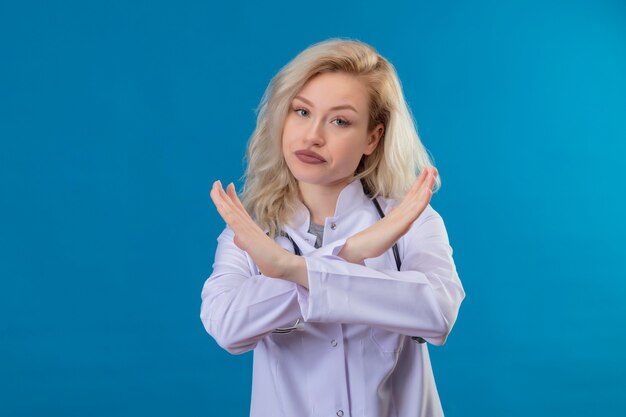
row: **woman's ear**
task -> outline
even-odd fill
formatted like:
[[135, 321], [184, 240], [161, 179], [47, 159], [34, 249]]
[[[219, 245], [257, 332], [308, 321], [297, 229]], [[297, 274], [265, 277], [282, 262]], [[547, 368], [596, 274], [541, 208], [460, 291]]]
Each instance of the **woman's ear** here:
[[373, 153], [380, 141], [384, 133], [384, 125], [381, 123], [374, 127], [368, 137], [368, 143], [365, 150], [364, 154], [369, 156]]

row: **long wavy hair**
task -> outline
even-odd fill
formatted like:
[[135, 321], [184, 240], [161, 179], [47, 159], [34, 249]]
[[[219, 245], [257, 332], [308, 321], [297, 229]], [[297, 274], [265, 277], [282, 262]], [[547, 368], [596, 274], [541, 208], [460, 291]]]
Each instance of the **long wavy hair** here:
[[[380, 195], [387, 198], [402, 199], [422, 169], [433, 164], [418, 135], [412, 114], [403, 94], [401, 85], [394, 66], [377, 52], [372, 46], [357, 40], [333, 38], [312, 45], [300, 53], [282, 68], [271, 80], [256, 110], [257, 124], [248, 144], [244, 185], [241, 198], [244, 206], [260, 227], [268, 231], [271, 237], [275, 237], [283, 224], [289, 224], [300, 203], [298, 183], [288, 168], [282, 152], [281, 142], [284, 123], [293, 99], [309, 80], [316, 75], [325, 72], [343, 72], [355, 76], [367, 86], [369, 97], [369, 132], [381, 122], [384, 126], [384, 132], [374, 152], [362, 158], [355, 173], [355, 179], [364, 181], [373, 198]], [[438, 175], [433, 193], [441, 187], [441, 181]]]

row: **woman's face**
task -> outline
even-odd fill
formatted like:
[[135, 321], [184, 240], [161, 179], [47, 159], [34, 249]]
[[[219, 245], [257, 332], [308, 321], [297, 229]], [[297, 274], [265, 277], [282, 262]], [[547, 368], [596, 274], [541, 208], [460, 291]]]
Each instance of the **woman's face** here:
[[334, 186], [346, 185], [350, 182], [362, 156], [371, 154], [377, 145], [384, 129], [382, 124], [375, 127], [370, 133], [367, 129], [369, 120], [369, 98], [365, 85], [354, 76], [341, 72], [319, 74], [310, 79], [292, 101], [282, 132], [282, 151], [287, 164], [291, 172], [298, 181], [311, 184]]

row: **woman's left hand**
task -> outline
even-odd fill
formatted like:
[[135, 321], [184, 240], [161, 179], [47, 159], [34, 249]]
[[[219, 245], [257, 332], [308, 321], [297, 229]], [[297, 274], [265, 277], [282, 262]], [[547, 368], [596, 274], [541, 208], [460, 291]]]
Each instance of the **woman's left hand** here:
[[223, 219], [234, 232], [234, 242], [236, 246], [247, 252], [265, 276], [289, 280], [304, 285], [302, 274], [302, 265], [304, 261], [297, 256], [292, 254], [280, 246], [261, 230], [259, 226], [255, 223], [243, 206], [238, 197], [233, 184], [229, 184], [225, 192], [219, 179], [213, 185], [210, 195], [220, 215]]
[[349, 262], [362, 264], [364, 259], [378, 257], [393, 246], [395, 242], [408, 232], [413, 223], [421, 214], [429, 203], [432, 196], [432, 191], [438, 172], [435, 167], [425, 167], [417, 178], [415, 182], [403, 199], [399, 206], [394, 209], [386, 216], [374, 224], [349, 238], [338, 255]]

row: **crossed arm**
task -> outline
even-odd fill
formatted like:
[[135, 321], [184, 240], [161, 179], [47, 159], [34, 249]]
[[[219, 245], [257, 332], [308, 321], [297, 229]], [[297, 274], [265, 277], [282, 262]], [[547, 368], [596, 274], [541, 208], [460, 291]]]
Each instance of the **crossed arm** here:
[[[224, 349], [236, 354], [253, 349], [258, 341], [281, 325], [287, 325], [300, 317], [309, 322], [335, 322], [368, 324], [406, 335], [417, 335], [436, 345], [443, 344], [455, 321], [464, 292], [452, 259], [452, 253], [442, 219], [433, 209], [426, 213], [436, 172], [424, 171], [401, 204], [374, 225], [347, 239], [343, 239], [321, 248], [306, 256], [295, 256], [267, 237], [250, 218], [238, 199], [232, 185], [225, 192], [217, 181], [211, 193], [220, 214], [229, 225], [220, 236], [212, 277], [207, 280], [202, 292], [201, 318], [207, 330]], [[404, 249], [402, 270], [375, 270], [364, 265], [363, 259], [379, 257], [398, 239], [406, 234], [408, 239]], [[250, 275], [250, 270], [256, 266], [262, 275]], [[418, 223], [414, 222], [423, 213], [425, 217]]]
[[[303, 257], [297, 256], [286, 251], [266, 235], [252, 219], [243, 206], [232, 183], [224, 190], [220, 181], [216, 181], [211, 191], [211, 197], [220, 215], [234, 232], [234, 242], [236, 246], [247, 252], [265, 276], [287, 280], [308, 288], [309, 282], [306, 263]], [[399, 238], [403, 236], [428, 205], [432, 196], [432, 190], [437, 174], [436, 168], [427, 167], [420, 174], [400, 205], [375, 224], [349, 238], [345, 243], [338, 256], [349, 262], [361, 264], [363, 260], [379, 256], [388, 250]]]

